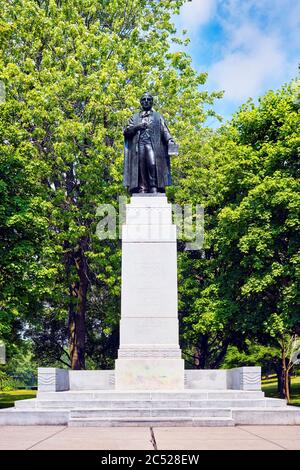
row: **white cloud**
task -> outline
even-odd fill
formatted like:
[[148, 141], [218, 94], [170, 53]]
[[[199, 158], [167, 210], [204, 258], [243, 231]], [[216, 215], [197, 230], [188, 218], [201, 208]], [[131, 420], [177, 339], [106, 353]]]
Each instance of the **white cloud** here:
[[196, 32], [199, 27], [204, 24], [208, 22], [214, 14], [217, 0], [192, 0], [191, 2], [187, 2], [182, 6], [180, 14], [178, 20], [178, 22], [183, 29], [187, 29], [191, 33]]
[[285, 54], [281, 48], [278, 39], [274, 36], [264, 34], [255, 27], [245, 23], [242, 27], [233, 29], [229, 47], [222, 59], [215, 63], [210, 67], [209, 74], [210, 79], [214, 88], [225, 90], [225, 99], [240, 102], [246, 100], [251, 96], [254, 97], [262, 91], [266, 82], [270, 83], [281, 76], [286, 64]]
[[[220, 112], [228, 117], [234, 109], [251, 97], [255, 99], [270, 89], [276, 89], [297, 75], [299, 59], [299, 52], [300, 2], [293, 0], [194, 0], [190, 2], [186, 2], [175, 22], [178, 30], [187, 29], [191, 42], [187, 49], [192, 56], [195, 67], [201, 71], [208, 70], [208, 90], [225, 90], [224, 99], [216, 104], [216, 109], [220, 108]], [[212, 25], [206, 30], [207, 36], [203, 35], [203, 25]]]

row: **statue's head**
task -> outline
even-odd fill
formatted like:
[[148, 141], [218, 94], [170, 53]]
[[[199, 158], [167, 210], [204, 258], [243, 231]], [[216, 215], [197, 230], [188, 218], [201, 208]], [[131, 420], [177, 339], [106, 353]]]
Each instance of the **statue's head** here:
[[145, 92], [141, 97], [140, 102], [143, 109], [143, 110], [147, 111], [151, 109], [153, 105], [153, 97], [149, 92]]

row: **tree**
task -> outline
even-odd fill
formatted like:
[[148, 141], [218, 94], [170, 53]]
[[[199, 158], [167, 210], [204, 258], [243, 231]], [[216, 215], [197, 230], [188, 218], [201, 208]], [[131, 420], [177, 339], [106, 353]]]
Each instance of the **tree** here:
[[39, 183], [42, 173], [42, 167], [37, 165], [35, 159], [36, 151], [26, 140], [26, 131], [18, 128], [14, 123], [16, 118], [17, 108], [10, 102], [0, 105], [0, 247], [1, 253], [0, 266], [0, 338], [5, 342], [8, 359], [19, 351], [23, 343], [22, 338], [23, 322], [27, 321], [31, 315], [36, 315], [41, 307], [41, 297], [47, 293], [48, 285], [47, 278], [52, 274], [40, 261], [45, 244], [48, 238], [47, 229], [47, 212], [49, 205], [43, 198]]
[[[123, 124], [138, 106], [139, 97], [147, 88], [157, 96], [156, 105], [168, 120], [184, 150], [187, 144], [186, 133], [195, 138], [207, 114], [203, 105], [211, 103], [216, 95], [201, 91], [198, 87], [205, 83], [206, 75], [197, 73], [192, 69], [190, 57], [184, 52], [170, 52], [170, 42], [185, 43], [176, 38], [170, 15], [177, 12], [183, 0], [146, 1], [106, 0], [14, 0], [0, 3], [2, 15], [0, 32], [2, 41], [0, 78], [6, 84], [7, 98], [2, 116], [4, 128], [9, 125], [19, 138], [13, 149], [13, 156], [23, 147], [27, 164], [37, 172], [37, 189], [47, 222], [43, 232], [45, 239], [41, 251], [35, 255], [39, 269], [31, 278], [33, 289], [39, 284], [43, 273], [43, 290], [35, 293], [34, 299], [39, 305], [25, 321], [30, 325], [26, 334], [35, 341], [35, 351], [44, 357], [45, 363], [59, 360], [75, 369], [86, 368], [86, 352], [97, 357], [97, 364], [110, 365], [104, 354], [108, 350], [113, 356], [116, 352], [120, 285], [120, 248], [117, 240], [105, 240], [100, 243], [95, 234], [97, 206], [111, 202], [117, 208], [117, 196], [123, 193], [122, 182]], [[21, 312], [17, 317], [24, 327], [24, 317]], [[11, 138], [8, 134], [5, 145], [12, 146]]]
[[206, 213], [205, 224], [205, 259], [194, 252], [182, 254], [180, 264], [183, 272], [182, 299], [182, 314], [184, 329], [184, 340], [189, 350], [193, 350], [201, 367], [213, 367], [219, 362], [215, 359], [226, 350], [226, 343], [243, 349], [247, 337], [266, 345], [274, 343], [266, 324], [273, 315], [280, 316], [291, 338], [299, 329], [299, 222], [300, 203], [299, 180], [299, 101], [294, 96], [299, 82], [294, 81], [277, 92], [268, 92], [256, 105], [250, 100], [234, 117], [230, 122], [205, 141], [197, 159], [186, 163], [184, 182], [177, 194], [178, 201], [192, 201], [204, 204]]
[[[287, 399], [288, 403], [290, 400], [290, 374], [294, 366], [294, 354], [298, 352], [300, 347], [300, 338], [294, 331], [289, 318], [285, 318], [285, 315], [272, 314], [265, 323], [265, 326], [271, 337], [274, 338], [280, 349], [280, 366], [278, 369], [278, 390], [281, 397]], [[298, 324], [296, 328], [298, 332]]]

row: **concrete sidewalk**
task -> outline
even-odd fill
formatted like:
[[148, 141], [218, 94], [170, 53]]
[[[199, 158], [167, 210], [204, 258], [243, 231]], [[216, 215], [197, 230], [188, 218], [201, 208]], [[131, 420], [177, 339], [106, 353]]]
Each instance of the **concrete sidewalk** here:
[[154, 428], [152, 434], [150, 428], [137, 427], [121, 428], [83, 428], [76, 428], [60, 426], [0, 426], [0, 450], [143, 450], [155, 450], [154, 439], [158, 450], [291, 450], [300, 449], [300, 426], [238, 426], [230, 428], [214, 427], [193, 427]]

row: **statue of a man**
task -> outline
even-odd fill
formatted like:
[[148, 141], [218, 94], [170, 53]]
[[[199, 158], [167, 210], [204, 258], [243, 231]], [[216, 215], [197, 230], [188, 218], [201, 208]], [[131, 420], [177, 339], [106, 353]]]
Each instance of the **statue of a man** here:
[[124, 184], [131, 193], [151, 193], [164, 192], [165, 187], [171, 184], [170, 165], [170, 154], [176, 154], [176, 145], [171, 136], [163, 117], [152, 109], [153, 103], [153, 96], [149, 93], [145, 91], [140, 100], [142, 110], [131, 117], [124, 131], [125, 142], [124, 151]]

